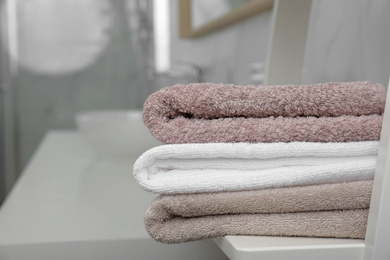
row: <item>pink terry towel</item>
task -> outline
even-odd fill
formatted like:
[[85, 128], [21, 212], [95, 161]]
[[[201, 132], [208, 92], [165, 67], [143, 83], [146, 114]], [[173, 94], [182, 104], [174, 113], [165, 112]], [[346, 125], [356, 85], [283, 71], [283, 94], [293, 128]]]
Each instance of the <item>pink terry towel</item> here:
[[179, 243], [217, 237], [227, 235], [301, 236], [310, 237], [359, 238], [364, 238], [366, 228], [373, 181], [358, 181], [356, 182], [315, 185], [244, 191], [212, 193], [161, 195], [154, 200], [145, 214], [145, 227], [151, 237], [160, 242], [167, 243]]
[[206, 83], [199, 83], [187, 85], [178, 85], [160, 90], [149, 97], [144, 106], [144, 120], [145, 124], [156, 138], [164, 143], [254, 142], [283, 142], [298, 141], [321, 142], [345, 142], [379, 140], [385, 101], [385, 90], [381, 84], [376, 84], [365, 81], [361, 82], [327, 83], [312, 85], [248, 86], [229, 85]]

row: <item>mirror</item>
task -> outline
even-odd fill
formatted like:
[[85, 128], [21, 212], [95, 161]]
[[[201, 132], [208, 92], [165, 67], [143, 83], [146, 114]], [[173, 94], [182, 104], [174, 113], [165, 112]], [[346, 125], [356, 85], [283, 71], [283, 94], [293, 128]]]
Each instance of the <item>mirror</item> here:
[[237, 1], [229, 0], [179, 0], [179, 33], [181, 38], [191, 38], [200, 37], [220, 29], [234, 23], [271, 8], [273, 5], [274, 0], [241, 0]]

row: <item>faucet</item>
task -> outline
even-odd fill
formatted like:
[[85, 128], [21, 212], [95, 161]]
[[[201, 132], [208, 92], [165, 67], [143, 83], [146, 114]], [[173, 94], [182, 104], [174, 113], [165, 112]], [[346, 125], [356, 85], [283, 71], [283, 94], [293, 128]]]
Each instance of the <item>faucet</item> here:
[[204, 69], [198, 65], [188, 61], [179, 60], [175, 61], [181, 65], [177, 66], [173, 66], [173, 68], [164, 73], [170, 77], [177, 78], [194, 78], [196, 82], [203, 82], [204, 80]]

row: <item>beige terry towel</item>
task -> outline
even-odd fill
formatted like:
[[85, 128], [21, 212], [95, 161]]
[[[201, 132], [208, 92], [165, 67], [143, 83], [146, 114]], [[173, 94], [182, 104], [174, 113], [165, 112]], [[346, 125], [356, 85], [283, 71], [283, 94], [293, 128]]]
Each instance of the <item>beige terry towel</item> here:
[[245, 191], [212, 193], [161, 195], [155, 199], [145, 214], [145, 226], [151, 237], [158, 241], [166, 243], [179, 243], [204, 239], [227, 235], [250, 235], [283, 236], [325, 237], [346, 238], [364, 238], [365, 233], [372, 187], [372, 181], [359, 181], [355, 182], [316, 185]]

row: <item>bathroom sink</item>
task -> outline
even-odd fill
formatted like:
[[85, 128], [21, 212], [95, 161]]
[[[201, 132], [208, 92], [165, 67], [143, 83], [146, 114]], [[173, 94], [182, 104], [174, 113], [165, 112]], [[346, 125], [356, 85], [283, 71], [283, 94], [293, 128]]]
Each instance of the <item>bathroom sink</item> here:
[[151, 135], [148, 129], [143, 123], [142, 114], [142, 110], [97, 110], [93, 111], [87, 111], [78, 113], [75, 117], [76, 124], [78, 129], [84, 137], [89, 146], [99, 155], [109, 159], [125, 159], [137, 157], [147, 150], [151, 148], [162, 144]]

